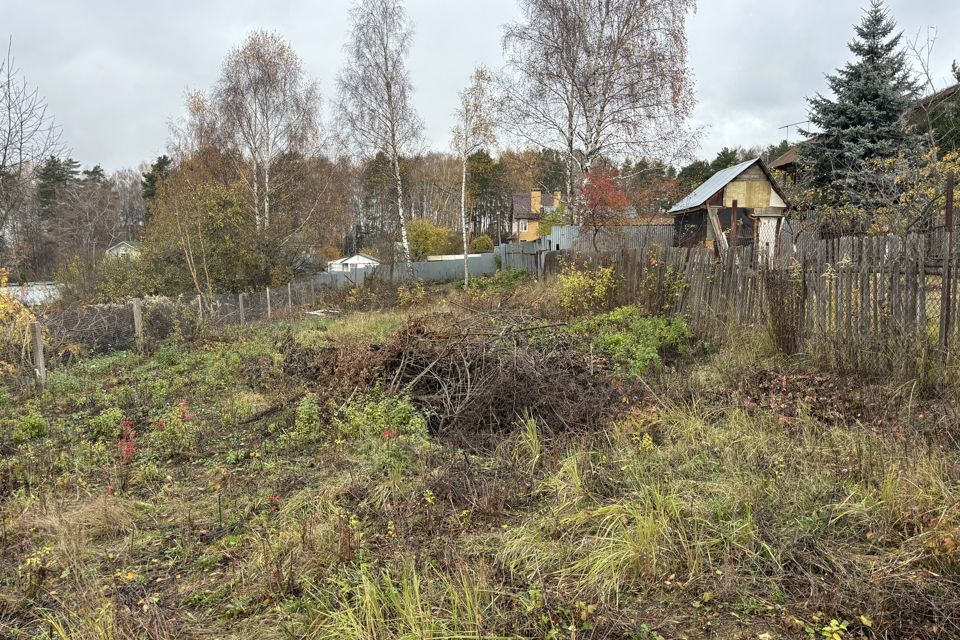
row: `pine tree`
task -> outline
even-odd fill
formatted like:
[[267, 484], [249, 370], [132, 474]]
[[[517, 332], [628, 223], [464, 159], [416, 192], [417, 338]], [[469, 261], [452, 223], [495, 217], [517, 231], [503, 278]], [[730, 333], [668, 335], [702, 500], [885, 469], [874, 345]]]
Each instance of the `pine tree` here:
[[916, 96], [917, 90], [901, 42], [902, 33], [895, 33], [896, 24], [880, 0], [874, 0], [859, 25], [855, 26], [856, 38], [848, 46], [856, 59], [826, 78], [834, 99], [819, 94], [808, 100], [810, 121], [820, 130], [802, 132], [809, 138], [800, 148], [801, 162], [810, 185], [821, 192], [820, 204], [834, 207], [850, 203], [868, 213], [879, 205], [874, 185], [883, 177], [878, 175], [872, 162], [895, 157], [902, 151], [916, 145], [916, 138], [904, 129], [903, 114]]
[[173, 161], [166, 155], [160, 155], [153, 163], [148, 171], [143, 173], [141, 183], [143, 199], [147, 203], [151, 202], [156, 196], [156, 192], [158, 183], [166, 174]]
[[48, 220], [52, 215], [58, 196], [58, 190], [63, 186], [77, 181], [80, 171], [80, 164], [72, 158], [61, 159], [55, 156], [50, 156], [44, 163], [38, 174], [37, 185], [37, 199], [40, 217]]

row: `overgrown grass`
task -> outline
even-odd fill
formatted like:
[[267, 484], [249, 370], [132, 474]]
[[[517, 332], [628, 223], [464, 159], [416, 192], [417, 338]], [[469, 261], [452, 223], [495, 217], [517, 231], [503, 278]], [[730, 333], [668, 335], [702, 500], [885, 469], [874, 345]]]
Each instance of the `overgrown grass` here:
[[302, 344], [338, 346], [385, 341], [404, 319], [399, 313], [349, 315], [340, 319], [230, 331], [220, 339], [188, 347], [171, 343], [149, 356], [118, 354], [83, 361], [55, 373], [43, 393], [4, 399], [0, 487], [4, 548], [0, 558], [0, 636], [16, 638], [277, 637], [382, 639], [521, 638], [802, 637], [846, 624], [842, 637], [950, 637], [960, 612], [960, 463], [955, 450], [865, 428], [856, 417], [823, 423], [802, 410], [791, 416], [742, 404], [726, 392], [744, 376], [783, 363], [769, 346], [759, 348], [749, 333], [695, 363], [676, 359], [693, 340], [683, 321], [644, 317], [629, 307], [578, 321], [570, 328], [628, 377], [660, 368], [648, 398], [623, 398], [629, 409], [617, 422], [590, 429], [544, 423], [517, 406], [516, 425], [485, 453], [465, 453], [430, 437], [427, 416], [398, 388], [376, 388], [324, 395], [326, 380], [296, 379], [285, 373], [281, 343], [289, 331]]

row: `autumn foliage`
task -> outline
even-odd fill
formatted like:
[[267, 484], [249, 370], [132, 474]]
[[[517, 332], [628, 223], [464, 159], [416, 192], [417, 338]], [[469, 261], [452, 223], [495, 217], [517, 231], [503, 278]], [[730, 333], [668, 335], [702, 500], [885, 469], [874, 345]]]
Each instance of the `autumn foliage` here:
[[625, 220], [630, 201], [626, 194], [616, 185], [615, 180], [619, 175], [619, 171], [603, 168], [592, 170], [586, 174], [584, 184], [581, 190], [579, 206], [579, 218], [583, 226], [592, 230], [594, 250], [597, 250], [597, 239], [600, 233], [612, 227], [622, 225]]

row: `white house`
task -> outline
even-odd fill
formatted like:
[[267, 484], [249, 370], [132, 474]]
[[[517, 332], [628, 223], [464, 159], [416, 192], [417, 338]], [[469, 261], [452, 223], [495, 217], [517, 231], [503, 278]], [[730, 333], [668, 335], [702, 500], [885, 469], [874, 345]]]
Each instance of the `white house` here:
[[327, 263], [327, 271], [332, 272], [348, 272], [371, 267], [379, 266], [380, 262], [375, 258], [366, 254], [360, 253], [351, 256], [329, 261]]
[[106, 249], [105, 256], [109, 258], [125, 256], [136, 257], [142, 252], [142, 243], [134, 240], [123, 240]]

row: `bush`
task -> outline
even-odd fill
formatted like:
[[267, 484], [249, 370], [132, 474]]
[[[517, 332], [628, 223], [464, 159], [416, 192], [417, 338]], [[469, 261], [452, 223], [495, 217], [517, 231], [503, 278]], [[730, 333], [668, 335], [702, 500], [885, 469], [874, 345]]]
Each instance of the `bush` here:
[[591, 268], [578, 266], [572, 263], [564, 264], [558, 278], [559, 286], [559, 303], [562, 309], [570, 316], [574, 316], [603, 311], [610, 307], [616, 287], [617, 281], [613, 266]]
[[0, 379], [17, 375], [22, 367], [27, 361], [25, 356], [29, 337], [28, 330], [34, 316], [27, 308], [9, 293], [7, 288], [8, 278], [6, 269], [0, 269]]
[[494, 251], [494, 244], [489, 235], [484, 234], [474, 238], [469, 245], [470, 252], [479, 253]]
[[32, 408], [29, 413], [21, 417], [14, 423], [12, 435], [13, 441], [17, 444], [21, 444], [45, 436], [48, 431], [48, 422], [38, 410]]
[[680, 317], [669, 319], [661, 317], [645, 317], [636, 306], [624, 306], [602, 315], [579, 321], [573, 325], [573, 331], [578, 334], [591, 337], [591, 345], [610, 359], [614, 367], [618, 372], [630, 375], [643, 375], [650, 369], [662, 366], [664, 359], [678, 356], [686, 351], [692, 339], [692, 334], [685, 320]]
[[459, 241], [459, 236], [451, 230], [434, 224], [427, 220], [422, 219], [411, 221], [408, 225], [408, 236], [410, 248], [411, 259], [416, 261], [421, 260], [430, 255], [446, 254], [462, 252], [462, 246]]
[[359, 440], [385, 438], [396, 438], [427, 439], [427, 420], [416, 409], [408, 397], [396, 398], [388, 396], [378, 397], [373, 396], [349, 405], [343, 411], [343, 416], [334, 422], [341, 438]]
[[[501, 293], [510, 290], [519, 284], [528, 280], [529, 276], [525, 269], [517, 269], [507, 268], [499, 270], [495, 275], [488, 277], [484, 276], [472, 278], [470, 282], [470, 288], [477, 291], [481, 291], [493, 293]], [[456, 288], [463, 289], [463, 281], [461, 280], [457, 283]]]
[[296, 408], [294, 426], [295, 438], [300, 441], [304, 441], [308, 442], [316, 439], [320, 429], [321, 413], [316, 394], [311, 393], [304, 396], [298, 404]]
[[154, 423], [153, 428], [146, 438], [149, 450], [161, 458], [181, 458], [186, 456], [189, 452], [194, 451], [199, 443], [200, 435], [200, 427], [195, 413], [190, 410], [185, 402], [181, 402], [177, 408], [169, 411]]
[[87, 420], [87, 425], [95, 439], [112, 440], [118, 437], [120, 432], [120, 423], [125, 418], [124, 411], [118, 407], [110, 407], [96, 416], [92, 417]]

